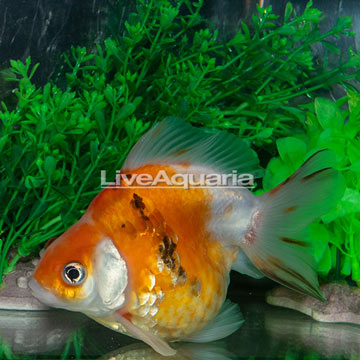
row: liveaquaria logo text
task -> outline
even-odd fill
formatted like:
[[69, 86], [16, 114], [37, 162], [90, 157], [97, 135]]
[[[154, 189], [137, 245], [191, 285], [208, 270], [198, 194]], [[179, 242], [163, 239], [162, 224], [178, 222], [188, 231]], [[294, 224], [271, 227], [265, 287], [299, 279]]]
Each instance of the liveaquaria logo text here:
[[238, 174], [236, 170], [234, 170], [229, 174], [205, 173], [178, 173], [169, 175], [164, 169], [157, 172], [156, 176], [145, 173], [133, 173], [131, 174], [123, 173], [119, 170], [116, 171], [115, 181], [107, 181], [107, 174], [106, 170], [101, 170], [101, 188], [126, 188], [130, 187], [135, 188], [174, 188], [183, 188], [185, 189], [196, 188], [250, 188], [254, 187], [254, 176], [251, 174]]

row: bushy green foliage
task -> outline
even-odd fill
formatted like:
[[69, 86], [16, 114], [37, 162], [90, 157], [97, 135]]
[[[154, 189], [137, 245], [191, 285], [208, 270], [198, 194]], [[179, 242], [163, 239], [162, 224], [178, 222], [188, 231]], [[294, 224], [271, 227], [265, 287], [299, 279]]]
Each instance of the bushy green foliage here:
[[[321, 42], [328, 51], [338, 54], [340, 49], [328, 41], [330, 37], [351, 36], [351, 18], [340, 18], [334, 28], [323, 34], [318, 30], [323, 15], [309, 3], [304, 13], [297, 16], [288, 3], [282, 25], [269, 8], [258, 8], [259, 14], [253, 16], [251, 28], [243, 22], [237, 34], [227, 41], [217, 39], [217, 31], [199, 14], [203, 2], [177, 1], [174, 6], [167, 0], [138, 1], [137, 12], [128, 17], [125, 36], [108, 39], [98, 47], [95, 54], [88, 53], [85, 48], [73, 48], [65, 58], [64, 81], [57, 84], [49, 83], [42, 87], [34, 85], [31, 78], [39, 65], [31, 66], [30, 58], [25, 62], [11, 61], [12, 76], [8, 79], [16, 82], [17, 106], [13, 109], [3, 102], [0, 113], [0, 277], [13, 269], [20, 257], [31, 254], [44, 241], [61, 233], [77, 220], [100, 188], [99, 174], [101, 169], [112, 171], [119, 169], [131, 146], [153, 123], [170, 115], [182, 116], [185, 120], [213, 129], [218, 128], [227, 129], [242, 137], [257, 149], [266, 149], [270, 154], [274, 154], [276, 139], [281, 157], [280, 138], [298, 134], [304, 143], [291, 144], [305, 148], [304, 153], [319, 145], [314, 143], [316, 136], [322, 139], [327, 128], [333, 126], [332, 119], [324, 120], [317, 109], [325, 100], [316, 100], [313, 118], [318, 120], [319, 135], [306, 123], [303, 110], [291, 104], [291, 100], [300, 96], [314, 97], [318, 89], [327, 89], [333, 84], [341, 84], [352, 90], [348, 80], [359, 77], [360, 56], [350, 50], [348, 58], [332, 69], [328, 69], [327, 65], [319, 66], [311, 54], [311, 47]], [[340, 234], [332, 228], [347, 226], [355, 235], [356, 222], [346, 225], [339, 217], [321, 230]], [[349, 238], [347, 250], [345, 238], [337, 247], [347, 253], [358, 254], [349, 248], [355, 242]], [[348, 177], [348, 189], [357, 193], [358, 189]], [[348, 161], [343, 160], [343, 166], [352, 166], [354, 159], [347, 155]], [[17, 250], [17, 255], [9, 262], [9, 249]], [[350, 144], [358, 141], [355, 133], [350, 140], [343, 139]], [[344, 256], [344, 269], [349, 269], [348, 257]], [[309, 135], [314, 140], [304, 140]], [[331, 141], [338, 142], [336, 135]]]
[[344, 176], [346, 185], [345, 192], [336, 209], [325, 215], [321, 219], [311, 224], [310, 233], [311, 239], [315, 252], [315, 256], [318, 263], [318, 271], [320, 275], [327, 276], [331, 270], [338, 276], [350, 276], [354, 281], [360, 284], [360, 137], [360, 93], [348, 91], [348, 95], [336, 102], [323, 98], [316, 98], [314, 103], [308, 105], [304, 110], [307, 120], [306, 133], [300, 136], [279, 138], [276, 143], [280, 157], [273, 157], [268, 164], [263, 181], [264, 190], [269, 190], [278, 184], [295, 171], [311, 153], [321, 149], [327, 148], [332, 150], [336, 156], [337, 168]]

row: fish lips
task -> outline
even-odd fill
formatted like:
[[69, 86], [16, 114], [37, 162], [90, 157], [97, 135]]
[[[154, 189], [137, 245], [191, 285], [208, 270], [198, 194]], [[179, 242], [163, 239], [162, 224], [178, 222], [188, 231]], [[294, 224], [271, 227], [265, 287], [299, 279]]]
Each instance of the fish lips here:
[[42, 287], [38, 281], [33, 277], [29, 282], [29, 286], [34, 297], [38, 299], [42, 303], [51, 307], [59, 308], [71, 311], [84, 313], [92, 317], [100, 317], [105, 316], [117, 309], [108, 309], [103, 303], [101, 299], [98, 295], [96, 291], [92, 291], [90, 296], [89, 296], [84, 300], [77, 303], [69, 302], [61, 300], [50, 291]]
[[70, 310], [66, 303], [60, 300], [53, 294], [49, 291], [43, 288], [36, 279], [32, 278], [31, 278], [28, 284], [34, 297], [38, 299], [41, 302], [48, 306]]

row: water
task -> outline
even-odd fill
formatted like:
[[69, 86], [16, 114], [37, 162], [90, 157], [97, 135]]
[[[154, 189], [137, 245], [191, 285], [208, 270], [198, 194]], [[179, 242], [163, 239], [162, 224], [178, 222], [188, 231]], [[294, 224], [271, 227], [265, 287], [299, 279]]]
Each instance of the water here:
[[[259, 358], [282, 358], [286, 357], [301, 358], [308, 356], [315, 358], [341, 358], [360, 357], [360, 326], [345, 324], [330, 324], [318, 322], [303, 314], [290, 310], [267, 305], [264, 300], [264, 292], [256, 289], [254, 293], [231, 291], [230, 296], [232, 300], [238, 302], [245, 319], [244, 325], [236, 333], [220, 342], [204, 344], [178, 344], [174, 345], [178, 350], [177, 359], [187, 358], [194, 359], [210, 358], [210, 354], [215, 359], [239, 359], [252, 357]], [[161, 357], [144, 344], [133, 339], [105, 328], [81, 314], [58, 310], [32, 312], [28, 311], [0, 311], [0, 333], [3, 351], [11, 353], [14, 359], [36, 358], [47, 359], [99, 359], [121, 358], [126, 359], [157, 359]]]

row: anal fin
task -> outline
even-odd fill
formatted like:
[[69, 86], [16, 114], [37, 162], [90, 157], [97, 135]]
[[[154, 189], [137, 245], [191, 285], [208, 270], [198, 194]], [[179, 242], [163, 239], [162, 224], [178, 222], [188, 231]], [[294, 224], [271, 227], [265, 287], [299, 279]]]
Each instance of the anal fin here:
[[226, 300], [222, 306], [219, 312], [215, 318], [201, 329], [185, 339], [184, 340], [191, 342], [197, 342], [199, 343], [215, 341], [226, 337], [230, 335], [236, 331], [240, 328], [244, 321], [244, 320], [238, 306], [230, 301], [231, 300]]
[[240, 249], [239, 248], [237, 255], [237, 257], [235, 261], [232, 265], [231, 269], [242, 274], [244, 274], [254, 278], [259, 279], [264, 277], [264, 275], [260, 270], [255, 267], [244, 252]]

